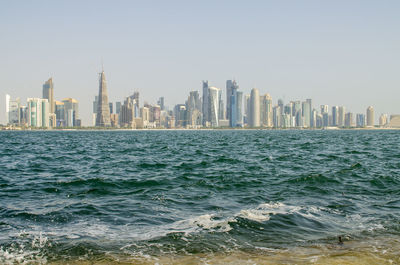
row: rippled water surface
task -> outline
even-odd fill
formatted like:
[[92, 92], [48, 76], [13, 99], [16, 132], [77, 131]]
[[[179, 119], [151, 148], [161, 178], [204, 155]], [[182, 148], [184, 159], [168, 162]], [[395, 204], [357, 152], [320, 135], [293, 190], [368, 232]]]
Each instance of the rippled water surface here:
[[[212, 131], [92, 131], [0, 132], [0, 263], [54, 263], [73, 262], [118, 263], [122, 262], [147, 263], [318, 263], [322, 264], [364, 261], [368, 263], [400, 263], [400, 131], [306, 131], [218, 130]], [[337, 244], [339, 235], [343, 238], [344, 245]]]

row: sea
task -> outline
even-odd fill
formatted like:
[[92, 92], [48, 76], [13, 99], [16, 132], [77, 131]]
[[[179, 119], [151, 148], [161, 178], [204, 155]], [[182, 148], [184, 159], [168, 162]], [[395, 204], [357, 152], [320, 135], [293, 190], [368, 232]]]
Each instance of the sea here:
[[400, 264], [400, 130], [156, 130], [106, 131], [0, 131], [0, 264]]

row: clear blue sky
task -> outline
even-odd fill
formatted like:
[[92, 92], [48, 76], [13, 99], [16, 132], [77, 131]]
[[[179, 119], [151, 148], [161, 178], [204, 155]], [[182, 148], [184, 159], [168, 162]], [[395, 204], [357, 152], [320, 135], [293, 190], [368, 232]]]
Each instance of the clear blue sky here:
[[225, 81], [235, 77], [245, 94], [254, 86], [259, 87], [261, 94], [270, 93], [274, 101], [282, 97], [285, 101], [312, 98], [316, 107], [322, 104], [343, 105], [352, 112], [364, 112], [368, 105], [374, 105], [377, 117], [380, 113], [400, 113], [400, 1], [339, 1], [183, 1], [0, 1], [0, 90], [1, 94], [0, 121], [4, 121], [4, 94], [8, 93], [14, 98], [41, 97], [42, 85], [51, 75], [54, 79], [56, 100], [66, 97], [76, 98], [80, 104], [80, 115], [86, 126], [90, 123], [93, 97], [98, 93], [98, 74], [103, 59], [111, 102], [120, 101], [136, 89], [140, 92], [142, 102], [155, 103], [159, 96], [164, 96], [169, 107], [177, 103], [184, 103], [190, 90], [201, 90], [201, 80], [208, 79], [212, 85], [225, 89]]

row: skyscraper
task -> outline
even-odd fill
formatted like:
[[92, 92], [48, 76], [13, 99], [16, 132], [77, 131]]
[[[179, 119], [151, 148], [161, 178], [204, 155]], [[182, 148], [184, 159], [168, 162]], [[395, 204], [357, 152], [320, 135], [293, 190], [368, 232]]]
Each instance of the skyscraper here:
[[233, 83], [234, 82], [236, 81], [228, 80], [226, 82], [226, 111], [227, 117], [226, 117], [230, 122], [231, 124], [231, 99]]
[[109, 104], [110, 114], [113, 114], [113, 104], [111, 101]]
[[101, 74], [100, 72], [99, 83], [99, 93], [98, 97], [96, 121], [96, 126], [101, 127], [111, 127], [110, 112], [108, 101], [107, 83], [106, 80], [104, 71], [103, 70]]
[[381, 114], [381, 116], [379, 118], [379, 126], [382, 127], [386, 126], [388, 123], [388, 115], [386, 114]]
[[345, 126], [345, 108], [344, 106], [340, 106], [338, 109], [338, 124], [336, 124], [340, 127]]
[[356, 117], [356, 126], [359, 127], [365, 127], [365, 114], [357, 114]]
[[202, 125], [201, 107], [201, 103], [200, 96], [198, 91], [191, 91], [186, 105], [187, 105], [187, 113], [188, 125], [194, 128]]
[[239, 88], [238, 83], [234, 80], [227, 80], [226, 83], [226, 94], [227, 98], [226, 102], [227, 106], [226, 105], [227, 118], [231, 127], [236, 127], [237, 125], [237, 113], [236, 115], [237, 107], [237, 92]]
[[55, 109], [54, 92], [53, 82], [52, 78], [49, 78], [45, 83], [43, 86], [43, 97], [44, 99], [48, 99], [49, 105], [49, 113], [55, 113]]
[[311, 127], [311, 101], [312, 100], [308, 99], [304, 102], [302, 102], [302, 106], [303, 122], [302, 126], [307, 128]]
[[11, 99], [10, 95], [6, 94], [6, 124], [15, 125], [19, 125], [20, 123], [20, 99], [18, 98], [14, 99], [16, 100], [11, 100]]
[[219, 125], [219, 111], [220, 101], [219, 103], [220, 97], [220, 89], [215, 87], [209, 87], [208, 91], [209, 97], [208, 101], [209, 105], [209, 111], [208, 109], [210, 119], [211, 127], [218, 127]]
[[49, 104], [47, 99], [35, 98], [28, 98], [27, 101], [28, 121], [27, 119], [28, 126], [33, 127], [44, 127], [48, 128], [49, 126]]
[[374, 110], [372, 106], [369, 106], [367, 109], [366, 114], [367, 126], [372, 127], [374, 126]]
[[203, 96], [202, 106], [203, 118], [203, 125], [206, 126], [208, 121], [209, 121], [209, 86], [208, 81], [204, 81], [202, 82]]
[[250, 122], [250, 94], [245, 94], [244, 97], [244, 117], [245, 115], [244, 123], [249, 124]]
[[[229, 99], [229, 103], [227, 100], [227, 107], [228, 117], [230, 125], [230, 127], [236, 127], [238, 123], [237, 108], [238, 101], [237, 98], [238, 88], [239, 88], [236, 82], [237, 81], [233, 81], [229, 90], [230, 94], [231, 95], [227, 96], [227, 99]], [[227, 94], [228, 92], [228, 81], [230, 81], [229, 79], [227, 82]]]
[[250, 102], [250, 127], [260, 127], [260, 99], [259, 92], [257, 88], [253, 88], [251, 91]]
[[243, 96], [243, 92], [239, 91], [237, 91], [237, 102], [236, 106], [237, 124], [239, 126], [243, 126]]
[[260, 103], [261, 111], [260, 115], [261, 117], [261, 125], [264, 126], [268, 127], [272, 127], [273, 123], [272, 100], [271, 96], [268, 94], [266, 94], [260, 97], [261, 101]]
[[5, 104], [6, 108], [6, 124], [10, 123], [9, 122], [9, 111], [10, 99], [10, 95], [6, 94], [5, 96], [6, 100]]
[[59, 101], [55, 101], [55, 107], [56, 121], [56, 125], [57, 127], [61, 127], [66, 126], [65, 121], [65, 107], [63, 102]]
[[353, 113], [349, 112], [350, 113], [346, 113], [345, 116], [345, 121], [343, 126], [350, 128], [351, 127], [354, 125], [353, 120]]
[[332, 124], [330, 125], [334, 126], [338, 126], [339, 113], [338, 112], [339, 107], [337, 106], [333, 106], [332, 109]]
[[65, 126], [70, 127], [78, 126], [77, 122], [79, 113], [78, 101], [76, 99], [70, 98], [66, 98], [61, 101], [64, 103], [64, 112]]

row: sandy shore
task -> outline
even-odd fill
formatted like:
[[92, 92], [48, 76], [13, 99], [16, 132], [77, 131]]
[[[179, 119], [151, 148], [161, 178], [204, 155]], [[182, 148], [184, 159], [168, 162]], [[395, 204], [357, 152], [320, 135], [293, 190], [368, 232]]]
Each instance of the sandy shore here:
[[306, 247], [297, 247], [289, 249], [259, 249], [246, 252], [240, 251], [236, 251], [225, 253], [174, 255], [157, 256], [136, 255], [117, 255], [109, 254], [98, 259], [84, 260], [80, 259], [51, 262], [48, 264], [78, 264], [82, 265], [97, 264], [137, 264], [141, 265], [156, 264], [322, 264], [395, 264], [400, 264], [400, 241], [397, 239], [386, 239], [382, 238], [377, 240], [370, 240], [367, 242], [351, 241], [347, 241], [342, 245], [335, 244], [329, 245], [318, 245]]

